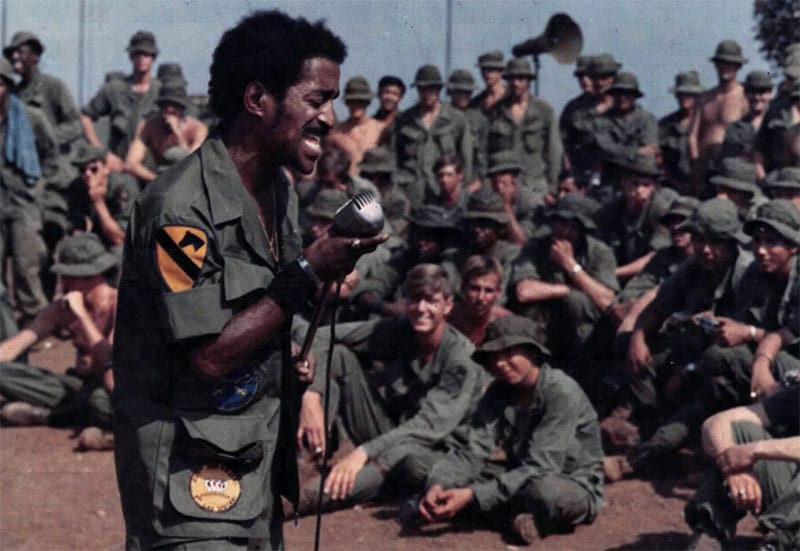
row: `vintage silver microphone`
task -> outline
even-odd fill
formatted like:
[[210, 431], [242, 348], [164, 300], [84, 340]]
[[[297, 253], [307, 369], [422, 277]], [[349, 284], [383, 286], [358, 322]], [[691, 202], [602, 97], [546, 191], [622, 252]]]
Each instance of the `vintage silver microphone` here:
[[[380, 233], [384, 225], [384, 214], [381, 206], [377, 198], [372, 192], [366, 191], [357, 194], [345, 203], [336, 211], [332, 225], [329, 231], [330, 236], [355, 238], [356, 242], [361, 238], [372, 237]], [[313, 313], [305, 339], [298, 358], [302, 360], [306, 360], [324, 311], [327, 296], [333, 283], [332, 281], [326, 281], [323, 286], [321, 298]]]

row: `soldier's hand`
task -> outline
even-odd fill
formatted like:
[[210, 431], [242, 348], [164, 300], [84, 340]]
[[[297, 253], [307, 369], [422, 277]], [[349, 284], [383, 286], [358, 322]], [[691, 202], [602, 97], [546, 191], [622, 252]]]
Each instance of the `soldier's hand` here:
[[716, 317], [715, 319], [720, 322], [720, 326], [716, 334], [716, 342], [720, 345], [727, 347], [732, 347], [749, 341], [750, 337], [749, 326], [726, 317]]
[[626, 367], [630, 373], [637, 375], [646, 367], [652, 365], [653, 361], [650, 349], [646, 341], [644, 334], [641, 330], [635, 330], [631, 337], [626, 360]]
[[303, 395], [301, 401], [301, 407], [297, 433], [296, 434], [298, 447], [306, 446], [315, 458], [324, 456], [326, 444], [325, 439], [324, 414], [322, 400], [322, 396], [317, 392], [308, 389]]
[[293, 341], [291, 344], [292, 350], [292, 364], [295, 371], [297, 373], [298, 379], [301, 383], [310, 384], [314, 380], [316, 368], [316, 359], [313, 353], [309, 353], [306, 359], [300, 359], [298, 356], [302, 347]]
[[550, 260], [565, 271], [570, 271], [576, 263], [573, 248], [571, 242], [565, 239], [553, 239], [550, 248]]
[[752, 365], [751, 386], [751, 399], [756, 400], [761, 399], [775, 391], [779, 386], [771, 372], [771, 362], [765, 354], [756, 355]]
[[473, 498], [474, 494], [471, 488], [455, 488], [442, 491], [434, 508], [434, 516], [438, 519], [446, 519], [451, 518], [468, 505]]
[[388, 235], [381, 234], [368, 238], [323, 237], [315, 241], [305, 249], [304, 256], [320, 280], [327, 281], [334, 281], [342, 279], [352, 271], [356, 262], [362, 255], [373, 251], [380, 244], [388, 240]]
[[753, 443], [745, 443], [747, 444], [733, 445], [716, 456], [716, 465], [725, 476], [748, 469], [753, 465], [756, 459]]
[[83, 176], [89, 198], [93, 202], [104, 200], [108, 189], [108, 182], [105, 174], [101, 174], [100, 171], [94, 172], [85, 171]]
[[438, 502], [443, 489], [440, 485], [436, 484], [431, 487], [426, 493], [424, 497], [420, 499], [418, 509], [422, 517], [428, 522], [433, 522], [435, 518], [434, 510]]
[[352, 491], [354, 487], [356, 478], [358, 474], [368, 460], [367, 454], [359, 448], [356, 448], [334, 466], [331, 471], [325, 482], [324, 488], [324, 492], [329, 495], [331, 499], [338, 500], [346, 498]]
[[755, 476], [750, 472], [739, 472], [731, 475], [727, 477], [726, 482], [730, 492], [730, 496], [736, 508], [742, 511], [751, 511], [755, 514], [759, 513], [761, 509], [762, 494], [760, 486]]
[[72, 291], [64, 295], [61, 299], [63, 307], [67, 309], [71, 314], [77, 318], [79, 318], [87, 314], [83, 296], [80, 291]]
[[113, 153], [109, 152], [106, 158], [106, 164], [108, 168], [111, 172], [123, 172], [125, 167], [124, 161], [118, 156]]

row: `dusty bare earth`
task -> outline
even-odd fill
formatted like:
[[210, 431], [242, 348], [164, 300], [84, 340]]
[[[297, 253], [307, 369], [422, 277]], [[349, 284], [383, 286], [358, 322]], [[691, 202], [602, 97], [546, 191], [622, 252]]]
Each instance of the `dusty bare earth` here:
[[[0, 433], [0, 550], [123, 550], [124, 530], [116, 486], [112, 452], [77, 453], [71, 431], [46, 428], [1, 428]], [[627, 480], [606, 486], [607, 504], [593, 525], [579, 527], [573, 534], [548, 537], [534, 546], [539, 549], [589, 550], [601, 549], [628, 550], [650, 549], [659, 550], [686, 548], [690, 533], [683, 521], [683, 506], [695, 489], [686, 481], [698, 477], [675, 475], [651, 481]], [[404, 534], [396, 520], [398, 504], [380, 504], [341, 511], [323, 516], [320, 548], [326, 550], [418, 550], [437, 549], [479, 550], [516, 549], [499, 534], [469, 526], [435, 525], [415, 533]], [[52, 348], [41, 347], [31, 355], [30, 363], [62, 370], [71, 362], [73, 351], [68, 343], [51, 339]], [[297, 526], [290, 522], [285, 525], [286, 548], [290, 550], [313, 550], [315, 518], [302, 518]], [[740, 525], [736, 549], [754, 549], [759, 540], [754, 519], [748, 516]]]

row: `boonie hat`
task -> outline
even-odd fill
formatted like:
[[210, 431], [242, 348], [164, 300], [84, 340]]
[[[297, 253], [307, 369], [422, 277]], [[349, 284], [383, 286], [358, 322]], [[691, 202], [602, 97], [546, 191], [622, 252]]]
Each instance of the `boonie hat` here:
[[443, 86], [444, 84], [440, 71], [435, 65], [423, 65], [418, 70], [412, 85], [418, 88], [423, 87]]
[[486, 173], [487, 176], [503, 172], [523, 172], [524, 168], [517, 156], [513, 151], [507, 150], [509, 151], [502, 151], [492, 154], [489, 159], [489, 167]]
[[456, 229], [455, 221], [452, 212], [438, 205], [429, 204], [417, 207], [413, 209], [408, 217], [409, 222], [420, 227], [435, 230], [452, 230]]
[[88, 163], [97, 160], [105, 161], [107, 154], [106, 150], [87, 143], [84, 143], [80, 145], [70, 163], [78, 167], [83, 167]]
[[724, 198], [713, 198], [702, 203], [689, 219], [679, 225], [677, 229], [701, 235], [712, 239], [737, 241], [741, 244], [747, 244], [749, 240], [742, 230], [736, 206], [732, 201]]
[[756, 211], [755, 216], [744, 224], [744, 232], [752, 236], [758, 229], [760, 225], [765, 225], [770, 227], [783, 237], [788, 240], [796, 244], [800, 245], [800, 211], [795, 204], [788, 200], [782, 199], [774, 199], [759, 206]]
[[800, 189], [800, 167], [783, 167], [783, 168], [770, 172], [764, 182], [764, 188], [787, 188]]
[[159, 50], [156, 46], [155, 36], [151, 32], [139, 30], [130, 39], [128, 47], [126, 49], [130, 54], [137, 53], [144, 53], [152, 55], [157, 55]]
[[40, 55], [44, 52], [45, 48], [40, 39], [34, 34], [28, 31], [19, 31], [12, 36], [11, 41], [3, 50], [3, 55], [10, 59], [14, 51], [21, 46], [28, 43], [38, 55]]
[[579, 56], [576, 62], [575, 69], [573, 74], [577, 77], [583, 76], [588, 74], [588, 71], [594, 57], [595, 56], [586, 55], [584, 56]]
[[361, 76], [357, 76], [348, 80], [345, 86], [344, 97], [344, 101], [355, 101], [370, 102], [374, 97], [374, 93], [370, 90], [369, 83], [365, 77]]
[[635, 75], [629, 72], [618, 72], [610, 89], [610, 93], [632, 93], [637, 97], [641, 97], [644, 95], [640, 90], [638, 81]]
[[625, 172], [657, 178], [662, 174], [654, 156], [638, 152], [631, 156], [613, 157], [607, 160], [608, 162]]
[[181, 64], [174, 62], [165, 62], [158, 66], [156, 78], [163, 82], [175, 82], [179, 83], [183, 86], [186, 87], [188, 83], [184, 77]]
[[158, 96], [156, 100], [156, 104], [169, 103], [180, 105], [185, 109], [189, 106], [189, 100], [184, 86], [180, 86], [178, 82], [169, 82], [161, 86]]
[[600, 206], [596, 201], [580, 193], [568, 193], [556, 201], [556, 202], [549, 210], [547, 214], [548, 219], [559, 218], [578, 221], [587, 232], [597, 228], [594, 218]]
[[714, 55], [711, 59], [711, 61], [723, 61], [740, 64], [741, 66], [749, 61], [743, 57], [741, 47], [736, 41], [728, 39], [720, 42], [717, 47]]
[[481, 219], [494, 221], [498, 224], [504, 225], [508, 223], [509, 217], [505, 211], [502, 197], [497, 193], [490, 189], [486, 188], [483, 188], [471, 194], [468, 201], [466, 212], [461, 214], [461, 219], [474, 220]]
[[773, 86], [773, 83], [769, 75], [763, 71], [758, 70], [748, 73], [743, 84], [745, 90], [772, 90]]
[[483, 53], [479, 56], [477, 66], [481, 68], [497, 69], [501, 70], [505, 68], [504, 56], [502, 52], [498, 50], [494, 50]]
[[592, 57], [587, 73], [591, 77], [598, 77], [612, 75], [616, 74], [622, 66], [622, 64], [616, 61], [611, 54], [605, 53]]
[[758, 193], [756, 166], [752, 163], [746, 161], [738, 157], [730, 157], [722, 160], [720, 169], [720, 173], [710, 178], [710, 182], [715, 185], [723, 185], [744, 192], [754, 194]]
[[509, 315], [497, 319], [488, 324], [483, 344], [473, 353], [473, 358], [481, 364], [486, 358], [486, 354], [507, 349], [516, 346], [524, 345], [533, 346], [541, 355], [550, 356], [550, 351], [533, 337], [537, 330], [533, 321], [529, 318], [515, 315]]
[[689, 196], [678, 196], [672, 200], [667, 211], [659, 220], [663, 223], [668, 217], [679, 216], [685, 218], [689, 218], [696, 210], [700, 204], [700, 202], [697, 198]]
[[529, 62], [526, 58], [514, 58], [509, 60], [506, 66], [503, 76], [504, 79], [508, 80], [515, 77], [519, 77], [532, 79], [536, 78], [536, 75], [533, 71]]
[[56, 263], [49, 269], [56, 274], [71, 277], [88, 277], [102, 274], [117, 265], [117, 258], [109, 252], [96, 235], [91, 233], [85, 233], [65, 238], [58, 247]]
[[452, 72], [448, 80], [447, 85], [448, 91], [455, 91], [472, 92], [475, 88], [475, 81], [470, 71], [463, 69], [457, 69]]
[[368, 173], [391, 173], [395, 170], [394, 159], [388, 148], [379, 146], [367, 150], [364, 154], [362, 160], [359, 164], [360, 171]]
[[311, 204], [306, 210], [312, 216], [316, 216], [326, 218], [333, 219], [338, 208], [348, 201], [348, 197], [346, 193], [337, 189], [322, 188], [315, 196]]
[[670, 88], [670, 92], [674, 94], [699, 94], [705, 91], [700, 82], [699, 74], [693, 70], [682, 72], [683, 73], [678, 73], [675, 78], [675, 86]]

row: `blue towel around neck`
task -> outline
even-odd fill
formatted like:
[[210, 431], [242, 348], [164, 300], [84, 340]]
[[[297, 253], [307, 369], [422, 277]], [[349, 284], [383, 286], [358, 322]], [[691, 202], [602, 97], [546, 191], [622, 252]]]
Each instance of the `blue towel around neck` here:
[[34, 134], [23, 102], [16, 96], [10, 95], [8, 99], [7, 126], [4, 153], [6, 161], [21, 171], [24, 175], [27, 185], [34, 185], [41, 176], [41, 167], [39, 161]]

